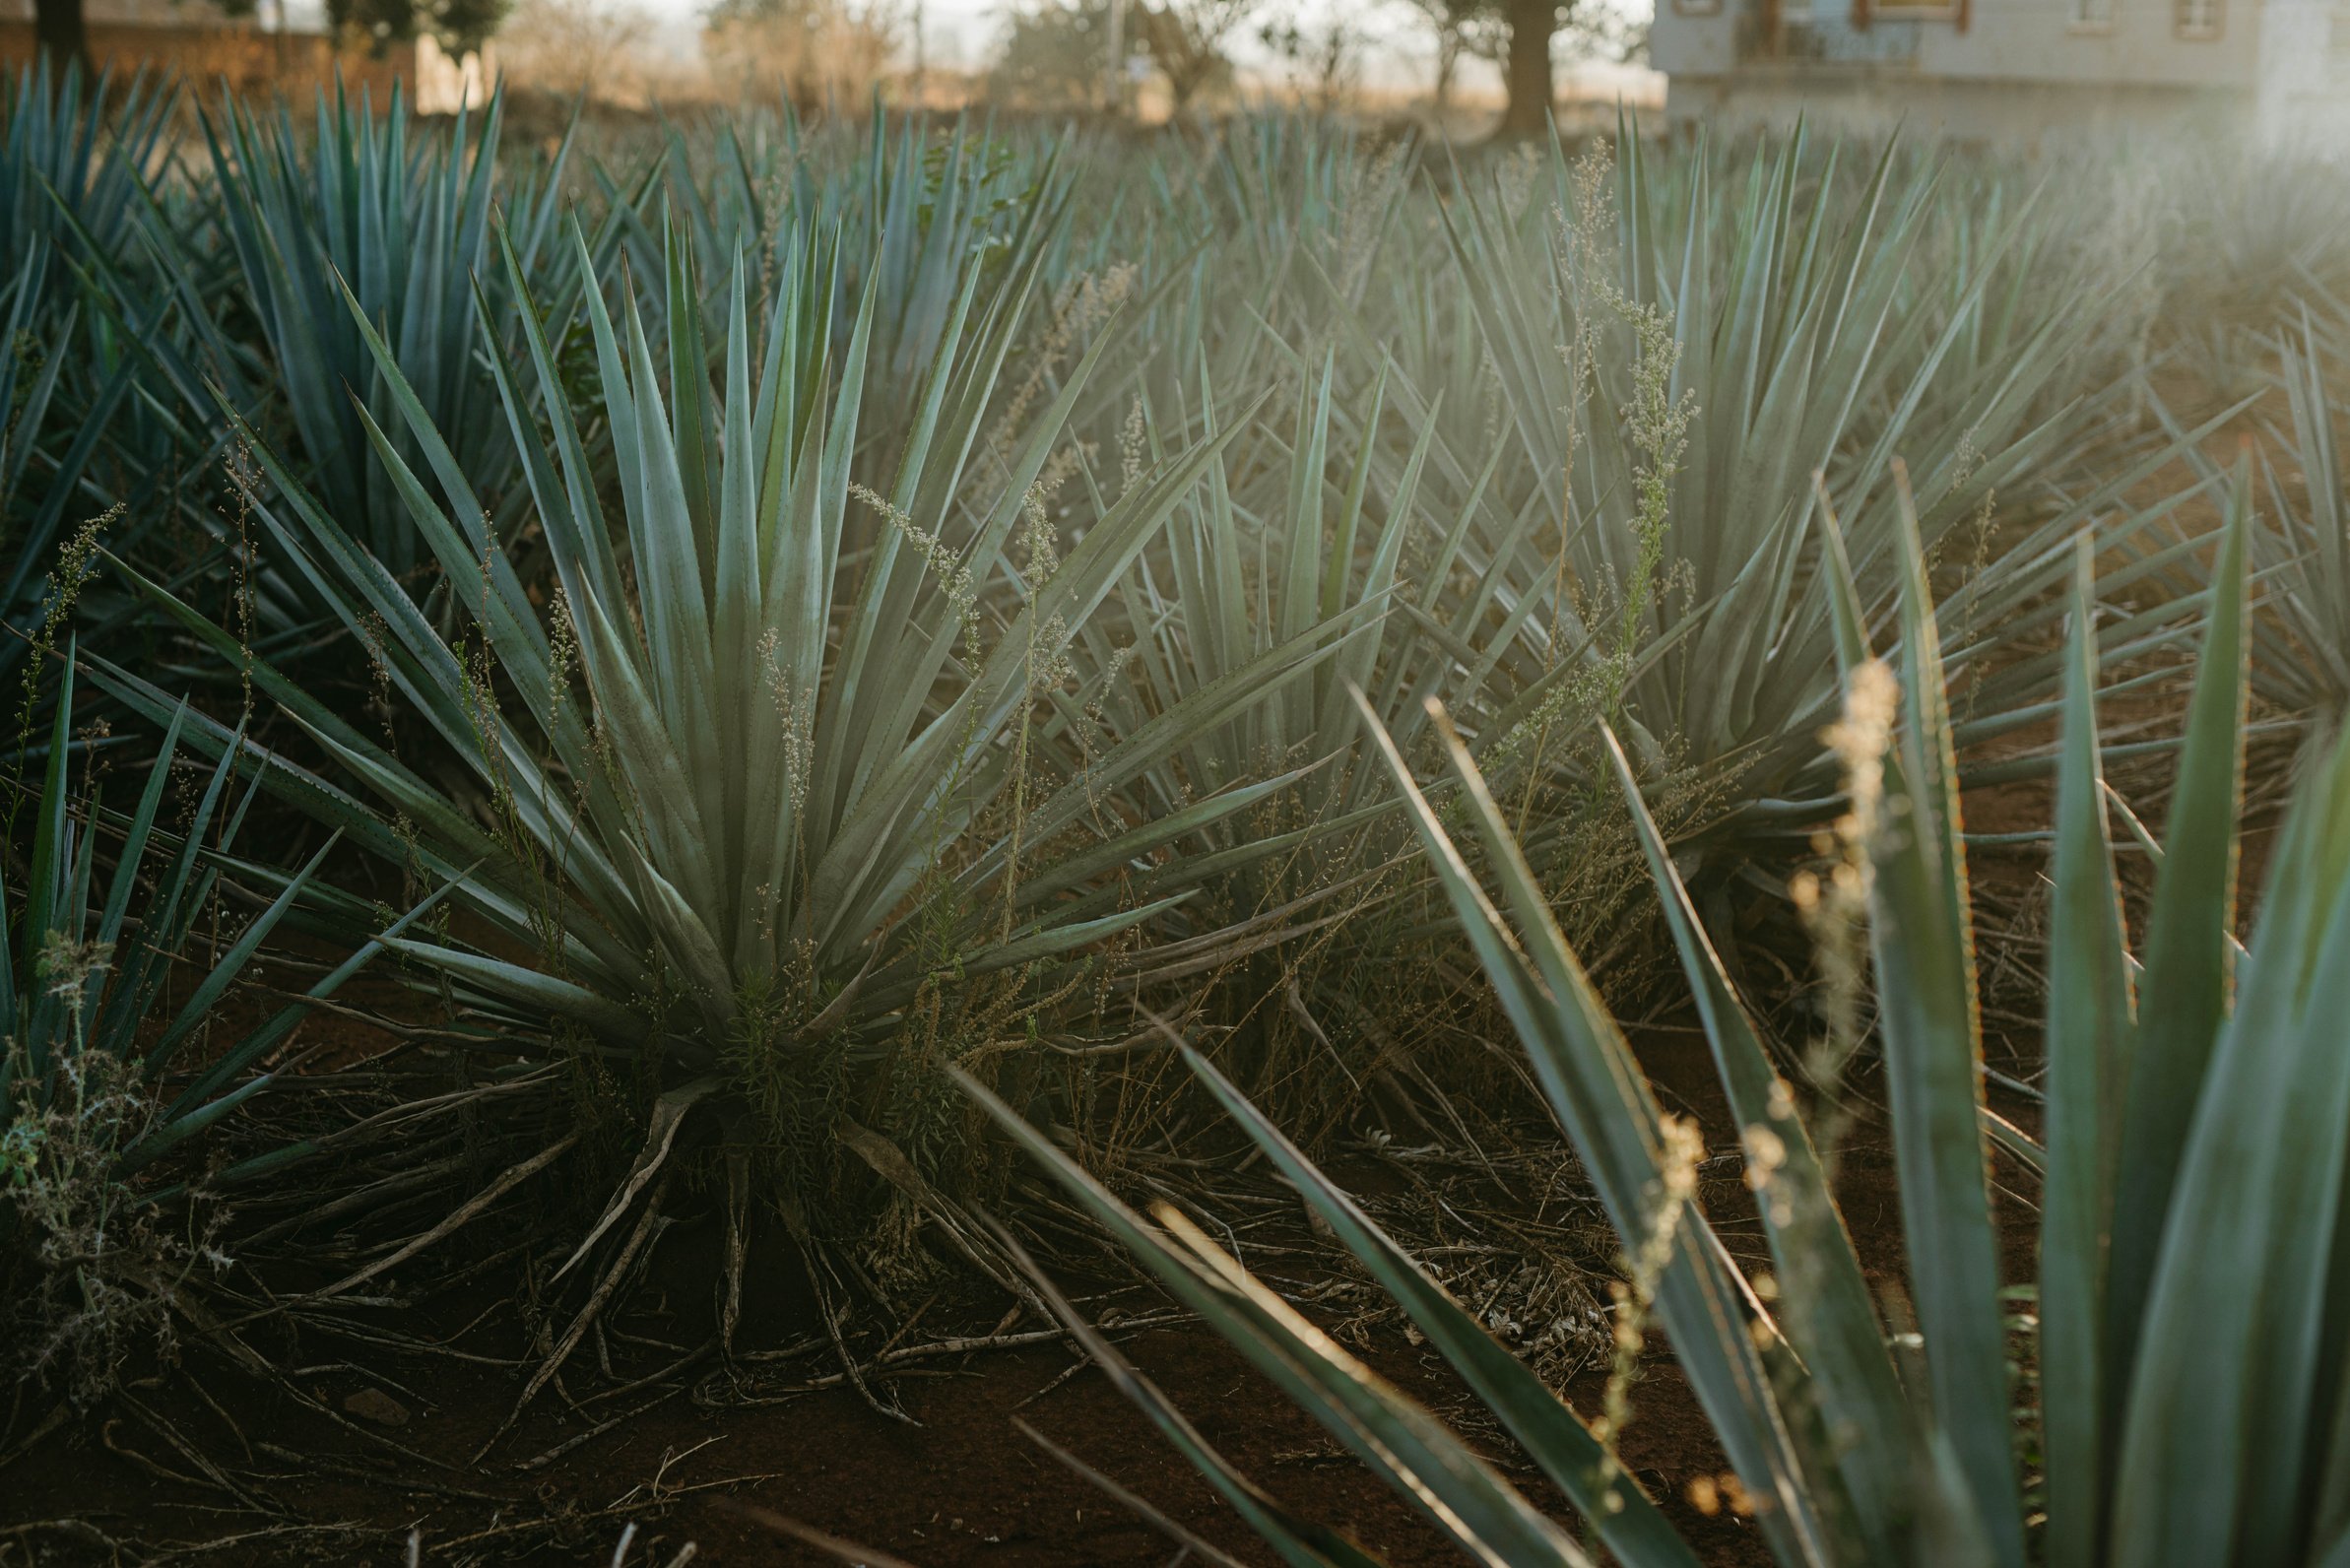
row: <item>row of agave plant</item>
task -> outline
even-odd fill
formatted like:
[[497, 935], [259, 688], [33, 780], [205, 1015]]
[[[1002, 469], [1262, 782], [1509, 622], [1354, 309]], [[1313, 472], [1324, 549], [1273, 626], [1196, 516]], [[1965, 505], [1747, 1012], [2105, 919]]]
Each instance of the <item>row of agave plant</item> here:
[[[562, 1367], [658, 1235], [664, 1211], [715, 1200], [728, 1234], [722, 1336], [773, 1231], [825, 1280], [888, 1297], [937, 1243], [1010, 1281], [1016, 1245], [975, 1206], [1010, 1177], [972, 1094], [1030, 1138], [1166, 1279], [1487, 1561], [1578, 1561], [1581, 1549], [1229, 1264], [1171, 1245], [1080, 1173], [1112, 1172], [1138, 1126], [1171, 1137], [1187, 1034], [1208, 1096], [1240, 1116], [1625, 1561], [1685, 1561], [1610, 1453], [1363, 1220], [1248, 1103], [1312, 1143], [1377, 1097], [1442, 1099], [1448, 1075], [1478, 1070], [1414, 995], [1473, 952], [1786, 1561], [2020, 1560], [1954, 759], [2064, 716], [2064, 745], [1975, 770], [2058, 779], [2057, 896], [2083, 909], [2049, 1005], [2098, 1044], [2074, 1061], [2052, 1034], [2046, 1142], [1997, 1126], [2045, 1188], [2044, 1361], [2075, 1335], [2062, 1394], [2045, 1375], [2051, 1561], [2153, 1560], [2190, 1537], [2138, 1534], [2145, 1509], [2200, 1508], [2131, 1402], [2177, 1399], [2206, 1281], [2178, 1249], [2229, 1245], [2257, 1312], [2217, 1299], [2243, 1330], [2238, 1383], [2192, 1396], [2276, 1437], [2234, 1468], [2219, 1550], [2166, 1561], [2313, 1559], [2337, 1548], [2343, 1303], [2330, 1208], [2297, 1197], [2261, 1209], [2257, 1241], [2233, 1153], [2171, 1157], [2196, 1141], [2266, 1138], [2274, 1176], [2340, 1197], [2342, 1116], [2300, 1061], [2221, 1076], [2242, 647], [2261, 723], [2325, 728], [2350, 655], [2334, 441], [2349, 338], [2330, 281], [2292, 257], [2296, 313], [2274, 324], [2289, 426], [2267, 443], [2261, 480], [2191, 471], [2220, 423], [2173, 419], [2100, 207], [2040, 196], [2009, 170], [1776, 143], [1461, 162], [1290, 123], [1240, 126], [1203, 149], [928, 127], [679, 129], [609, 161], [500, 152], [500, 106], [454, 127], [323, 102], [308, 126], [226, 103], [185, 130], [170, 92], [19, 85], [0, 181], [15, 346], [0, 497], [12, 535], [9, 653], [26, 690], [7, 882], [11, 1258], [33, 1259], [38, 1356], [103, 1385], [126, 1324], [223, 1256], [208, 1205], [230, 1196], [245, 1233], [298, 1234], [337, 1269], [316, 1303], [535, 1202], [582, 1191], [542, 1274], [562, 1327], [533, 1369], [525, 1403]], [[1922, 1358], [1891, 1348], [1769, 1050], [1712, 941], [1814, 840], [1853, 847], [1840, 886], [1867, 885]], [[1714, 1244], [1599, 989], [1669, 929], [1722, 1064], [1772, 1235], [1775, 1308]], [[2206, 646], [2139, 1010], [2112, 914], [2094, 707], [2099, 679], [2159, 690], [2187, 642]], [[410, 1032], [356, 1100], [318, 1021], [374, 965], [450, 1025]], [[1841, 756], [1818, 738], [1874, 691], [1872, 638], [1899, 649], [1898, 745]], [[1212, 1468], [1250, 1518], [1297, 1561], [1361, 1559]], [[2321, 821], [2282, 865], [2317, 921], [2340, 882]], [[253, 824], [315, 823], [299, 867]], [[2263, 1117], [2290, 1112], [2334, 1143], [2289, 1143]], [[148, 757], [128, 814], [101, 783]]]

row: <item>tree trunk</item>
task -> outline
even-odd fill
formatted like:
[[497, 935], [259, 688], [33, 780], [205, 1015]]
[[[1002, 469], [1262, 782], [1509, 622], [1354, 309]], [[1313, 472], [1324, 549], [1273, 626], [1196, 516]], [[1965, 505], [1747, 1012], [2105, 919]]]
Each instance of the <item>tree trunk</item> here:
[[1550, 48], [1559, 11], [1555, 0], [1505, 0], [1505, 14], [1511, 28], [1505, 69], [1507, 102], [1497, 137], [1512, 138], [1547, 135], [1553, 100], [1553, 82]]
[[37, 53], [47, 56], [52, 70], [61, 74], [68, 66], [79, 66], [87, 79], [92, 73], [84, 0], [35, 0], [35, 44]]

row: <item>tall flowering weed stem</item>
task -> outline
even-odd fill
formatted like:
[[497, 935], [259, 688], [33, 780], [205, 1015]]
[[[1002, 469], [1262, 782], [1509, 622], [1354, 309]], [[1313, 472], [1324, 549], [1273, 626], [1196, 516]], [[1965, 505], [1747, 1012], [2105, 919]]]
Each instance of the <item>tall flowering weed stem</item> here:
[[1631, 1389], [1638, 1379], [1657, 1289], [1679, 1244], [1682, 1221], [1697, 1193], [1697, 1172], [1704, 1159], [1703, 1140], [1694, 1122], [1666, 1114], [1659, 1123], [1661, 1156], [1650, 1209], [1638, 1245], [1622, 1258], [1623, 1278], [1608, 1282], [1612, 1308], [1612, 1353], [1599, 1415], [1592, 1424], [1593, 1435], [1601, 1444], [1604, 1456], [1598, 1483], [1611, 1512], [1623, 1506], [1615, 1488], [1625, 1472], [1617, 1451], [1621, 1436], [1632, 1420]]
[[[1885, 661], [1869, 658], [1848, 674], [1840, 717], [1821, 732], [1821, 740], [1837, 760], [1845, 787], [1846, 809], [1813, 838], [1813, 850], [1827, 862], [1823, 870], [1801, 870], [1791, 880], [1789, 891], [1811, 939], [1820, 979], [1819, 1008], [1822, 1025], [1804, 1054], [1803, 1071], [1813, 1087], [1836, 1101], [1847, 1068], [1864, 1038], [1862, 1015], [1866, 1001], [1868, 906], [1874, 876], [1871, 852], [1882, 826], [1885, 757], [1892, 743], [1899, 704], [1899, 682]], [[1818, 1126], [1822, 1162], [1832, 1178], [1849, 1114], [1831, 1104]]]

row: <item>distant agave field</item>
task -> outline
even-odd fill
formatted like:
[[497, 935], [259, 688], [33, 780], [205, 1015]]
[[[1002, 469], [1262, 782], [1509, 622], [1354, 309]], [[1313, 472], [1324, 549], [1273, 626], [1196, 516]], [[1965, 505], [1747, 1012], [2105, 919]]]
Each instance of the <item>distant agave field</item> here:
[[[517, 1414], [594, 1343], [672, 1220], [714, 1221], [717, 1353], [732, 1358], [746, 1302], [804, 1276], [853, 1380], [852, 1320], [893, 1322], [943, 1273], [1053, 1308], [1123, 1378], [1022, 1246], [1040, 1160], [1080, 1207], [1483, 1562], [1695, 1562], [1614, 1458], [1611, 1421], [1571, 1411], [1312, 1163], [1358, 1143], [1558, 1143], [1622, 1250], [1617, 1354], [1656, 1312], [1779, 1562], [2350, 1563], [2350, 1079], [2317, 1034], [2344, 937], [2339, 717], [2350, 690], [2350, 180], [2209, 147], [2042, 163], [1816, 136], [1467, 149], [1276, 117], [1151, 141], [1077, 128], [776, 114], [514, 136], [500, 101], [450, 122], [340, 98], [290, 107], [30, 75], [9, 89], [0, 140], [0, 570], [9, 745], [0, 1223], [13, 1373], [67, 1403], [98, 1403], [161, 1338], [210, 1332], [279, 1268], [319, 1322], [361, 1313], [373, 1280], [505, 1258], [548, 1327], [510, 1396]], [[1590, 1523], [1570, 1535], [1200, 1233], [1222, 1160], [1274, 1166]], [[1733, 1262], [1697, 1205], [1691, 1157], [1612, 1016], [1695, 1018], [1720, 1070], [1768, 1259]], [[1911, 1275], [1891, 1304], [1863, 1282], [1832, 1196], [1847, 1091], [1891, 1117]], [[2038, 1205], [2037, 1395], [2013, 1391], [1989, 1189], [1993, 1174]], [[1135, 1394], [1289, 1563], [1371, 1560], [1273, 1505], [1143, 1383]], [[2235, 946], [2236, 820], [2293, 791], [2260, 928]], [[1984, 924], [1965, 864], [1994, 851], [2050, 868], [2037, 923]], [[2037, 989], [1991, 1103], [1977, 973], [2021, 967]], [[2021, 831], [1968, 832], [1960, 803], [1998, 790], [2040, 815]]]

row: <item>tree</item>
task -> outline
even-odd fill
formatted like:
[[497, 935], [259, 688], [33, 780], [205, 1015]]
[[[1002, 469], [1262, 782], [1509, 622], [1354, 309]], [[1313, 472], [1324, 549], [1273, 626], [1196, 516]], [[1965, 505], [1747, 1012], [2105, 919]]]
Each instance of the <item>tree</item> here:
[[1506, 47], [1507, 34], [1498, 16], [1485, 0], [1409, 0], [1430, 26], [1436, 46], [1436, 69], [1432, 89], [1432, 107], [1440, 119], [1449, 106], [1461, 60], [1468, 56], [1499, 61]]
[[1518, 137], [1545, 134], [1555, 99], [1551, 48], [1554, 35], [1574, 12], [1573, 0], [1563, 5], [1554, 0], [1499, 0], [1508, 39], [1504, 69], [1506, 105], [1497, 136]]
[[1437, 32], [1439, 56], [1438, 106], [1441, 110], [1459, 60], [1464, 53], [1491, 59], [1502, 67], [1507, 99], [1497, 138], [1546, 135], [1555, 98], [1552, 48], [1562, 33], [1578, 53], [1629, 58], [1645, 37], [1639, 24], [1599, 0], [1411, 0]]
[[480, 48], [503, 22], [512, 0], [327, 0], [327, 15], [336, 32], [359, 34], [376, 52], [427, 33], [457, 57]]
[[646, 12], [625, 0], [517, 0], [500, 36], [500, 69], [509, 80], [567, 95], [611, 89], [613, 68], [622, 65], [649, 33], [653, 22]]
[[1230, 65], [1222, 45], [1256, 9], [1257, 0], [1164, 0], [1159, 6], [1139, 0], [1132, 13], [1138, 34], [1168, 83], [1174, 112], [1179, 116], [1202, 89], [1230, 74]]
[[84, 0], [35, 0], [35, 45], [37, 53], [47, 57], [53, 70], [60, 72], [69, 67], [78, 67], [87, 78], [93, 74]]
[[808, 112], [862, 98], [881, 78], [898, 44], [903, 16], [892, 0], [716, 0], [705, 13], [704, 57], [713, 62], [714, 73], [748, 97], [771, 93], [779, 82], [796, 106]]
[[1124, 57], [1112, 65], [1114, 0], [1041, 0], [1013, 8], [989, 77], [989, 100], [1042, 110], [1067, 110], [1089, 107], [1104, 96], [1104, 77], [1112, 69], [1123, 75], [1129, 62], [1142, 58], [1146, 50], [1142, 38], [1128, 34], [1116, 40]]
[[1291, 16], [1265, 22], [1258, 36], [1267, 49], [1287, 63], [1292, 82], [1303, 89], [1308, 101], [1321, 113], [1335, 113], [1360, 88], [1363, 54], [1369, 38], [1354, 20], [1336, 14], [1302, 25]]

